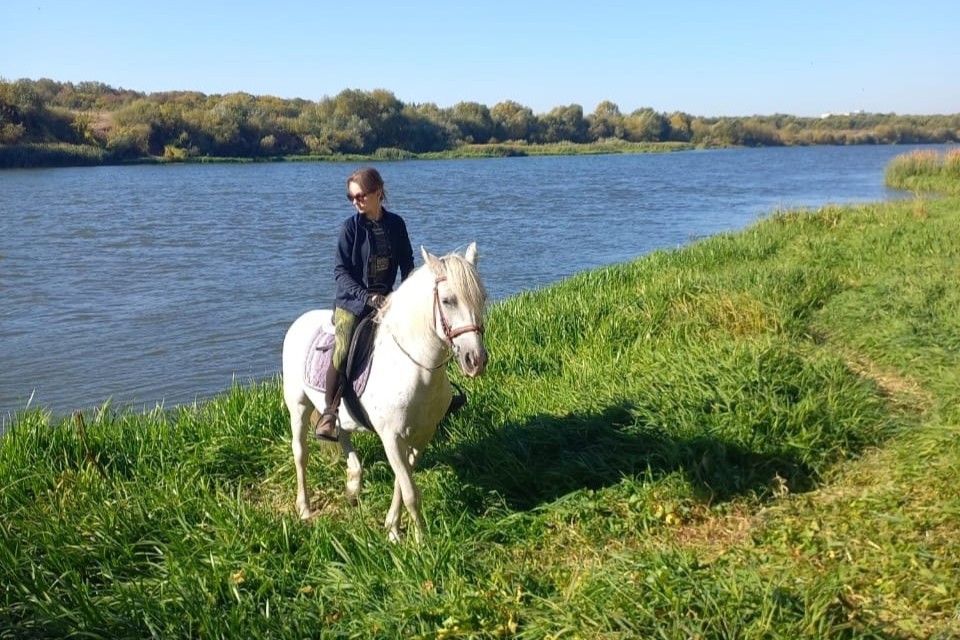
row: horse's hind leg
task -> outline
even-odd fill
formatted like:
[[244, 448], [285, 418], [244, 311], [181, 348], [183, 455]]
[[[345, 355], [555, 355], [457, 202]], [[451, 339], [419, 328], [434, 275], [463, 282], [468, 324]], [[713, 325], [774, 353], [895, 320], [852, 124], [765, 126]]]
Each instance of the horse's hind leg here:
[[308, 442], [307, 438], [310, 413], [314, 407], [305, 396], [294, 403], [287, 403], [291, 419], [292, 449], [297, 479], [297, 489], [296, 506], [301, 519], [309, 519], [313, 513], [310, 507], [310, 496], [306, 478], [309, 455]]

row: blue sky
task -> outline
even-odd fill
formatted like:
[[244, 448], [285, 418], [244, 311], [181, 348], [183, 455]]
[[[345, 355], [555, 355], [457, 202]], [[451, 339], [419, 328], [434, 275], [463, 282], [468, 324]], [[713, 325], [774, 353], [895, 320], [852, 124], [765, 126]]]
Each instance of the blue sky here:
[[140, 1], [29, 0], [6, 5], [0, 37], [0, 77], [100, 82], [137, 91], [191, 90], [211, 94], [238, 92], [318, 101], [347, 89], [387, 89], [404, 103], [433, 103], [446, 108], [464, 100], [490, 106], [511, 99], [539, 113], [577, 103], [590, 114], [603, 99], [616, 103], [624, 114], [643, 107], [702, 116], [742, 116], [779, 113], [807, 116], [858, 110], [915, 115], [960, 113], [960, 0], [755, 2], [610, 0], [574, 3], [564, 0], [407, 1], [312, 2], [190, 0]]

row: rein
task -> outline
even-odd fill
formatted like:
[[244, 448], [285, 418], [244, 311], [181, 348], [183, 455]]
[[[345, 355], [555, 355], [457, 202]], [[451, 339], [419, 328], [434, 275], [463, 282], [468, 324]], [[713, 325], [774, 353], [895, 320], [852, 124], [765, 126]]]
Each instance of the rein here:
[[431, 367], [424, 365], [415, 359], [400, 343], [391, 330], [390, 334], [394, 342], [404, 355], [405, 355], [416, 365], [428, 371], [435, 371], [447, 365], [453, 356], [453, 351], [451, 350], [448, 356], [444, 359], [438, 365]]
[[482, 325], [470, 324], [455, 329], [451, 327], [443, 312], [439, 297], [439, 283], [446, 280], [446, 275], [437, 275], [435, 281], [433, 295], [434, 318], [438, 318], [446, 340], [446, 344], [450, 352], [440, 364], [432, 367], [425, 366], [414, 358], [399, 342], [391, 330], [390, 335], [397, 346], [414, 364], [428, 371], [435, 371], [447, 365], [457, 350], [453, 340], [457, 337], [466, 333], [475, 332], [482, 336], [485, 330]]

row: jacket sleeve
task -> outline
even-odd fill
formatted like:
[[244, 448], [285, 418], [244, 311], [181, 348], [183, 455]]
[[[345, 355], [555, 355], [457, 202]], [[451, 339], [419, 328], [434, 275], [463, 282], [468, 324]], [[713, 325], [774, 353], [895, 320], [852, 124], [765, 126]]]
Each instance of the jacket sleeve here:
[[341, 227], [335, 259], [334, 274], [338, 289], [350, 298], [362, 302], [366, 301], [367, 289], [355, 278], [356, 268], [353, 264], [353, 248], [356, 238], [356, 227], [349, 220]]
[[414, 269], [413, 251], [406, 227], [405, 223], [402, 218], [399, 218], [398, 233], [400, 242], [397, 251], [397, 260], [400, 271], [401, 278], [401, 282], [407, 278]]

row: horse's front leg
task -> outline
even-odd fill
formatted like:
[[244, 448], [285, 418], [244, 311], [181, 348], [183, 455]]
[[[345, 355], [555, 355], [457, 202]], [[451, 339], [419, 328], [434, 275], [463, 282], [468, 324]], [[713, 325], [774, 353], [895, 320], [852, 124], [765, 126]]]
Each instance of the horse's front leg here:
[[313, 406], [301, 401], [296, 403], [291, 403], [288, 407], [291, 419], [292, 448], [297, 480], [297, 487], [296, 508], [301, 519], [308, 519], [313, 515], [310, 506], [310, 494], [307, 486], [306, 473], [309, 457], [306, 425], [309, 425], [309, 417]]
[[402, 493], [399, 480], [395, 478], [393, 495], [390, 507], [385, 518], [385, 528], [388, 533], [388, 539], [392, 542], [398, 542], [400, 538], [399, 526], [400, 522], [400, 511], [402, 507]]
[[400, 515], [399, 502], [402, 501], [413, 523], [415, 539], [420, 542], [425, 534], [425, 522], [420, 512], [420, 492], [413, 479], [413, 471], [417, 455], [415, 450], [409, 447], [399, 435], [394, 434], [390, 436], [385, 436], [383, 440], [388, 460], [395, 474], [394, 495], [385, 523], [391, 539], [396, 539], [399, 535], [398, 531]]
[[358, 502], [362, 481], [363, 469], [358, 455], [353, 447], [350, 433], [345, 431], [341, 430], [339, 438], [339, 443], [342, 451], [346, 459], [347, 473], [347, 477], [345, 494], [348, 501], [352, 506], [356, 506]]

